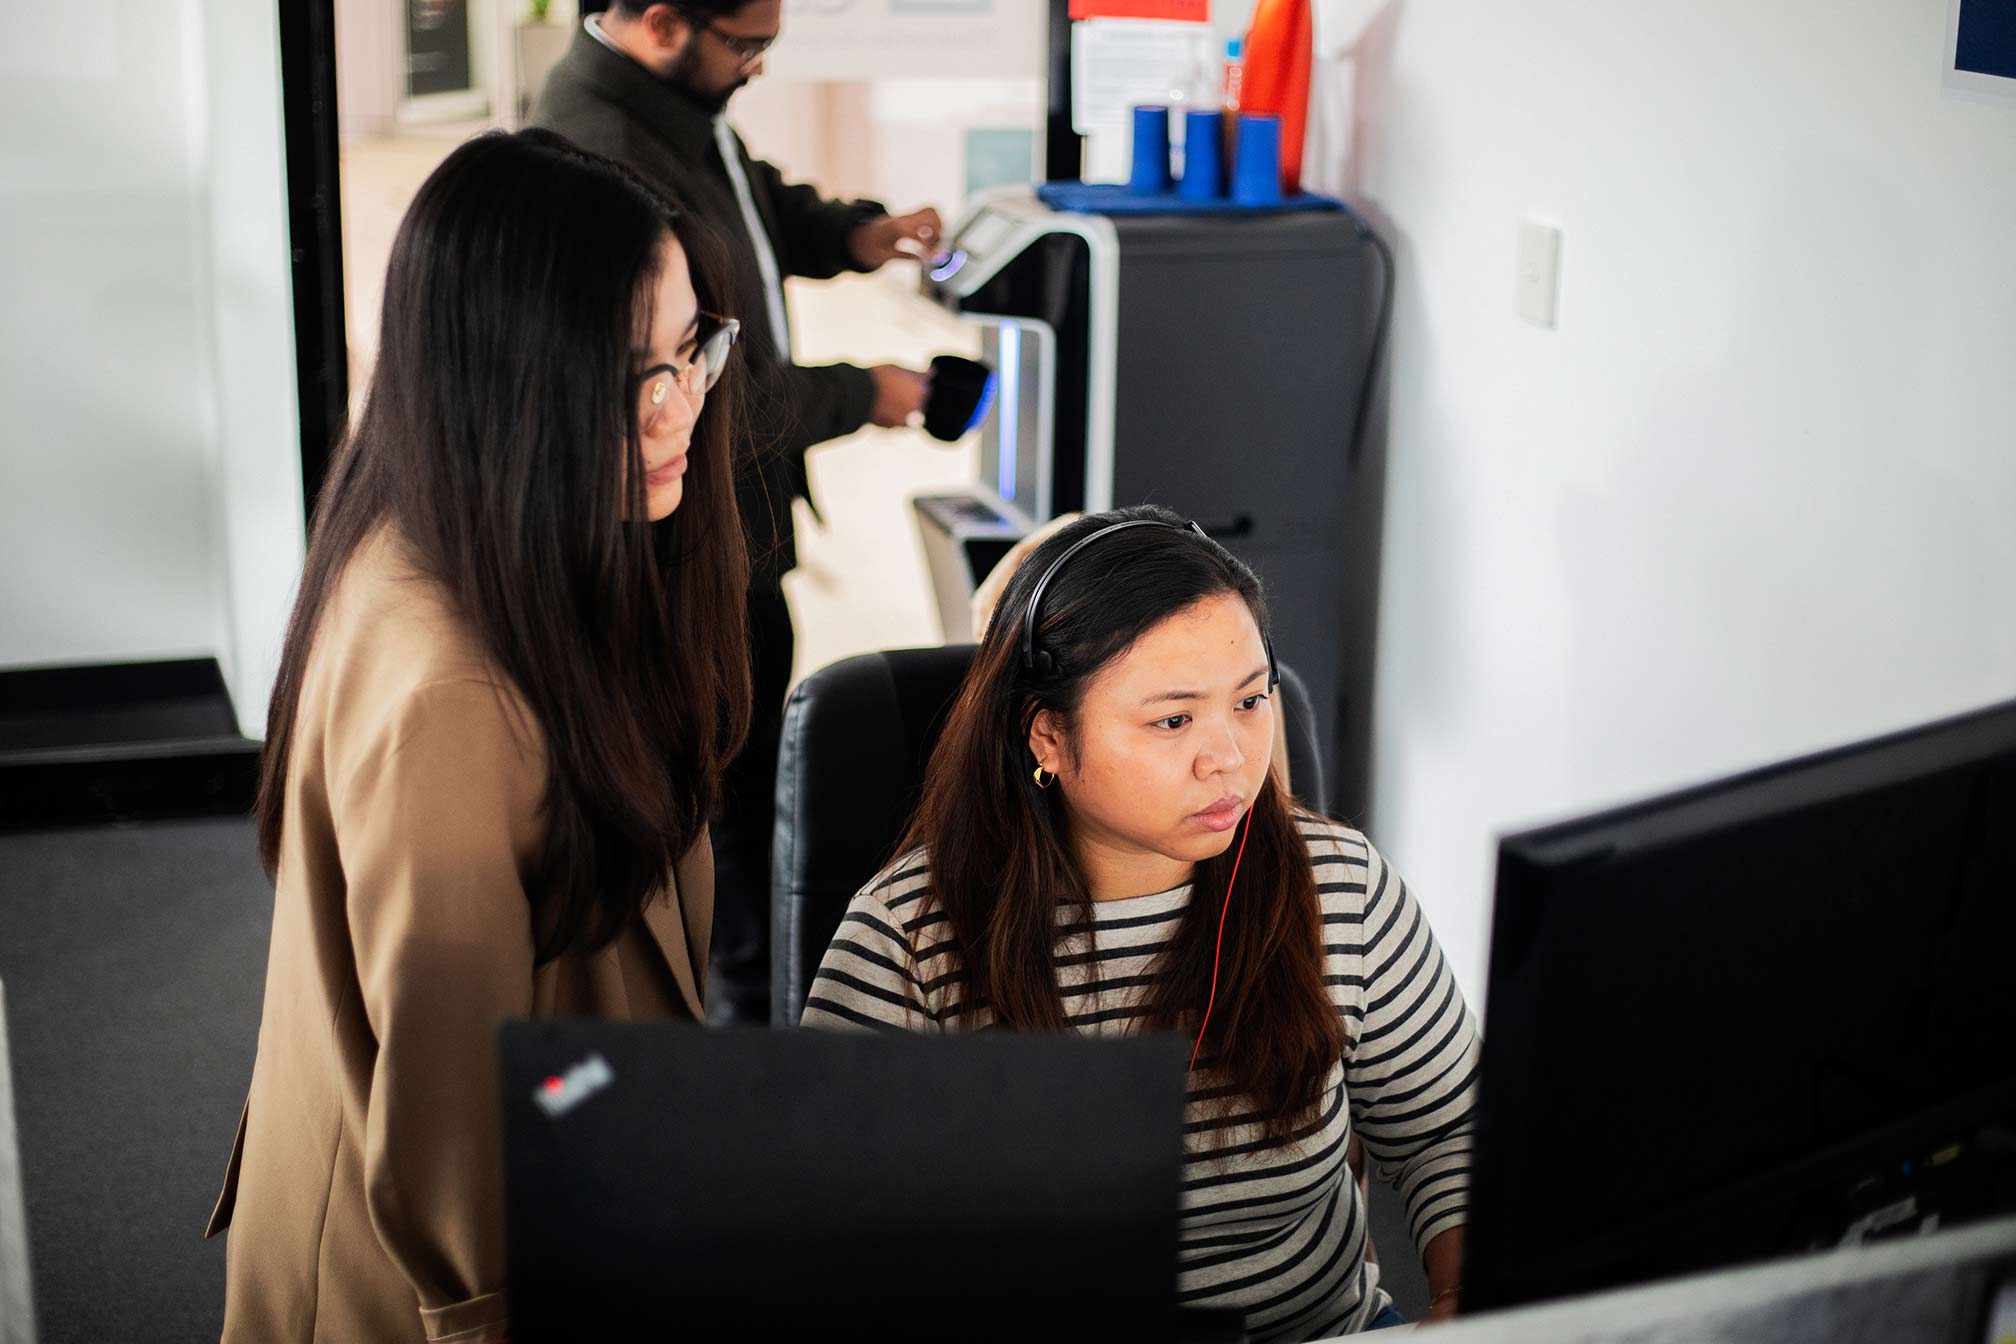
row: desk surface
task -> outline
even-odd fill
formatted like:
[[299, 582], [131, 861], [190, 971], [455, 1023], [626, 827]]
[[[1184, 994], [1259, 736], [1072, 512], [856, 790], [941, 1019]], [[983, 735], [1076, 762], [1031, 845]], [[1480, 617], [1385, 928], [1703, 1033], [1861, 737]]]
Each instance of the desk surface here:
[[2006, 1218], [1912, 1239], [1813, 1255], [1485, 1315], [1433, 1328], [1434, 1344], [1689, 1344], [1804, 1344], [1808, 1340], [1844, 1344], [1929, 1344], [1973, 1338], [1955, 1329], [1972, 1330], [1971, 1321], [1956, 1321], [1956, 1314], [1970, 1299], [1982, 1266], [2016, 1254], [2016, 1218]]

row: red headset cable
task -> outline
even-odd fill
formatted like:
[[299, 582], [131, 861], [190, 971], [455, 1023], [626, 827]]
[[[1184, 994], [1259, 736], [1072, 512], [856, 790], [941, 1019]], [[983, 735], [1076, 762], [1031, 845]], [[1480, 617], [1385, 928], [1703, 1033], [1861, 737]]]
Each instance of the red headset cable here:
[[1224, 928], [1229, 909], [1229, 903], [1250, 829], [1254, 809], [1250, 806], [1242, 828], [1240, 843], [1226, 891], [1217, 935], [1211, 984], [1206, 1010], [1189, 1063], [1189, 1069], [1194, 1070], [1215, 1002]]

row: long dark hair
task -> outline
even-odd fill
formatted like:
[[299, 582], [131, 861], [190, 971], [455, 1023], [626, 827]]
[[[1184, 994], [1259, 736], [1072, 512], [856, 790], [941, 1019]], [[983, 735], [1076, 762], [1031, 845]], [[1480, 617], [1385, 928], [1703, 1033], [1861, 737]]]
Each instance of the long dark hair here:
[[719, 796], [721, 772], [746, 735], [751, 708], [744, 598], [749, 574], [729, 455], [739, 381], [732, 363], [695, 424], [681, 507], [656, 525], [623, 521], [647, 517], [631, 354], [669, 232], [683, 247], [702, 309], [729, 311], [720, 246], [632, 174], [546, 131], [482, 135], [455, 149], [424, 183], [399, 228], [386, 277], [382, 335], [367, 402], [322, 492], [271, 705], [257, 808], [261, 850], [269, 875], [277, 869], [294, 722], [318, 623], [352, 553], [379, 525], [393, 525], [474, 631], [537, 721], [547, 764], [544, 844], [532, 886], [540, 960], [605, 944], [664, 886], [672, 864], [694, 844]]
[[[1036, 714], [1051, 710], [1071, 732], [1089, 680], [1160, 622], [1216, 595], [1243, 599], [1265, 636], [1269, 625], [1259, 579], [1246, 565], [1165, 510], [1145, 506], [1089, 516], [1055, 533], [1024, 562], [1004, 592], [929, 763], [922, 803], [902, 847], [929, 850], [930, 889], [923, 906], [945, 911], [964, 971], [964, 1008], [987, 1007], [1002, 1026], [1059, 1031], [1068, 1025], [1057, 979], [1059, 953], [1092, 926], [1091, 895], [1068, 844], [1068, 817], [1055, 792], [1037, 789], [1027, 737]], [[1249, 1098], [1270, 1137], [1284, 1138], [1314, 1119], [1330, 1067], [1341, 1057], [1345, 1037], [1324, 982], [1321, 913], [1298, 809], [1271, 774], [1256, 797], [1200, 1067], [1214, 1068], [1225, 1084], [1222, 1110], [1238, 1097]], [[1196, 1032], [1209, 994], [1220, 905], [1235, 860], [1231, 849], [1195, 867], [1192, 900], [1156, 970], [1145, 1027]], [[1127, 519], [1152, 519], [1176, 526], [1130, 528], [1103, 539], [1054, 574], [1043, 595], [1037, 641], [1057, 664], [1047, 675], [1023, 668], [1022, 629], [1036, 582], [1067, 549], [1099, 528]]]

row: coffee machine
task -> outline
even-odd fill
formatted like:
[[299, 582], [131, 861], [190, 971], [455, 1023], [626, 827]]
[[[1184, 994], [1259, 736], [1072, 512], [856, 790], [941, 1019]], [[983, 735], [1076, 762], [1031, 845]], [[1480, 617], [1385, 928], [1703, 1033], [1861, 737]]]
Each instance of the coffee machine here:
[[[1347, 724], [1363, 729], [1346, 688], [1369, 684], [1372, 605], [1351, 535], [1377, 503], [1361, 497], [1362, 403], [1369, 390], [1380, 322], [1381, 256], [1368, 228], [1343, 208], [1271, 213], [1094, 214], [1052, 209], [1029, 187], [980, 195], [921, 281], [924, 297], [980, 327], [982, 357], [999, 375], [998, 397], [980, 430], [979, 477], [962, 491], [913, 499], [945, 636], [967, 639], [971, 592], [1015, 541], [1057, 514], [1155, 502], [1197, 522], [1262, 575], [1279, 655], [1309, 686], [1326, 755], [1343, 757]], [[1353, 780], [1345, 768], [1333, 796], [1355, 811]]]

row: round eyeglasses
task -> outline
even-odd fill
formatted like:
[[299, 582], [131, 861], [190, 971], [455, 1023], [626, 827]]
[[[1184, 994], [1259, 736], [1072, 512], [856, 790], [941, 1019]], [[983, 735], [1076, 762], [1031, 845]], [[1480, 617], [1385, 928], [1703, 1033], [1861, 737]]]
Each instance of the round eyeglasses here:
[[638, 423], [641, 429], [652, 421], [677, 387], [695, 406], [718, 384], [740, 331], [739, 320], [703, 313], [703, 317], [719, 324], [700, 343], [684, 367], [667, 364], [654, 366], [638, 374]]
[[688, 5], [674, 0], [673, 8], [692, 24], [722, 43], [737, 58], [739, 71], [748, 72], [759, 62], [778, 38], [776, 33], [759, 36], [746, 36], [729, 33], [719, 28], [713, 20]]

